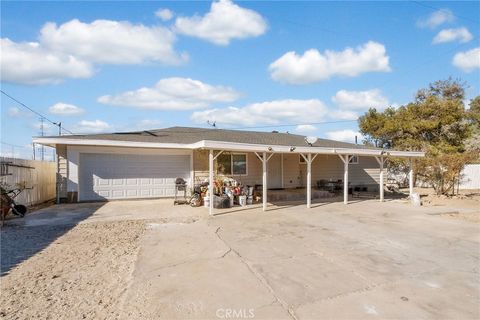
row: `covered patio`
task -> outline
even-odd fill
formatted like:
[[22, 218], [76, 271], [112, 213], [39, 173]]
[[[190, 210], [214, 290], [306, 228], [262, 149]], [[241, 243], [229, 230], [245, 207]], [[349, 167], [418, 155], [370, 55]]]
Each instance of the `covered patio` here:
[[[321, 155], [331, 155], [336, 156], [343, 166], [343, 178], [341, 182], [335, 182], [341, 184], [343, 191], [343, 202], [346, 206], [349, 202], [349, 168], [353, 160], [357, 157], [367, 157], [375, 159], [378, 165], [379, 180], [378, 187], [378, 198], [380, 202], [384, 202], [385, 172], [385, 163], [387, 159], [391, 157], [408, 159], [410, 167], [409, 172], [409, 197], [413, 192], [413, 162], [415, 158], [424, 157], [424, 153], [420, 152], [385, 150], [374, 148], [370, 149], [350, 148], [337, 148], [319, 147], [311, 145], [306, 147], [292, 146], [250, 144], [213, 141], [203, 141], [204, 146], [200, 149], [208, 151], [208, 171], [209, 193], [211, 196], [215, 190], [213, 190], [215, 169], [214, 162], [222, 154], [230, 152], [253, 152], [262, 165], [262, 182], [261, 186], [262, 190], [262, 210], [266, 211], [268, 207], [269, 189], [268, 169], [269, 163], [274, 155], [296, 154], [303, 159], [306, 165], [306, 207], [311, 209], [313, 188], [312, 181], [312, 165], [317, 158]], [[215, 214], [213, 201], [209, 202], [209, 215]], [[283, 165], [281, 173], [283, 177]]]

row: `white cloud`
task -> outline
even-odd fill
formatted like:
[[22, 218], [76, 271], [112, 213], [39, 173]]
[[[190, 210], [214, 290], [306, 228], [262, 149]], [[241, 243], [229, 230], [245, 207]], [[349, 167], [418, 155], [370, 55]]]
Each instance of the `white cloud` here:
[[164, 8], [166, 9], [158, 9], [155, 13], [155, 15], [161, 19], [161, 20], [166, 21], [167, 21], [173, 18], [174, 15], [172, 11], [168, 9]]
[[418, 20], [417, 24], [419, 27], [426, 28], [424, 27], [434, 28], [440, 25], [449, 22], [453, 22], [455, 19], [455, 17], [450, 9], [441, 9], [434, 12], [429, 16], [427, 18], [423, 18], [419, 20]]
[[7, 111], [7, 115], [10, 117], [21, 118], [25, 117], [29, 117], [33, 116], [33, 113], [30, 112], [25, 110], [25, 111], [17, 107], [10, 107]]
[[243, 107], [231, 107], [194, 112], [191, 117], [192, 121], [196, 123], [205, 123], [208, 121], [215, 121], [220, 126], [252, 126], [260, 124], [300, 123], [305, 123], [318, 122], [323, 120], [328, 111], [326, 107], [321, 101], [316, 99], [304, 100], [286, 99], [288, 100], [277, 100], [250, 104]]
[[456, 53], [453, 59], [453, 65], [462, 70], [466, 72], [471, 72], [475, 70], [476, 69], [480, 68], [480, 47], [479, 47], [463, 52]]
[[353, 91], [341, 90], [337, 92], [335, 96], [332, 97], [332, 101], [334, 101], [341, 109], [348, 110], [361, 110], [370, 108], [374, 108], [381, 109], [387, 107], [389, 103], [388, 99], [384, 97], [379, 89], [371, 89], [373, 90], [361, 91]]
[[84, 109], [81, 108], [74, 105], [64, 103], [60, 102], [53, 105], [49, 107], [48, 111], [52, 114], [59, 115], [71, 116], [69, 115], [78, 115], [84, 113]]
[[137, 122], [136, 127], [139, 130], [158, 129], [161, 125], [163, 121], [156, 119], [145, 119]]
[[346, 130], [340, 130], [327, 132], [326, 135], [327, 138], [332, 140], [341, 141], [352, 143], [355, 143], [355, 137], [356, 135], [359, 143], [363, 138], [363, 136], [358, 132], [348, 129], [344, 129]]
[[299, 133], [308, 133], [316, 131], [318, 129], [313, 125], [306, 124], [304, 125], [297, 125], [294, 131], [298, 132]]
[[58, 26], [51, 22], [44, 25], [40, 32], [40, 43], [54, 52], [61, 52], [75, 56], [90, 62], [114, 64], [137, 64], [151, 61], [172, 64], [180, 63], [185, 59], [174, 51], [173, 44], [175, 40], [175, 35], [171, 30], [158, 26], [150, 27], [139, 24], [135, 25], [125, 21], [97, 20], [90, 23], [84, 23], [75, 19]]
[[200, 81], [187, 78], [166, 78], [157, 82], [155, 86], [150, 88], [144, 87], [133, 91], [129, 91], [116, 95], [105, 95], [98, 98], [99, 103], [120, 106], [127, 106], [147, 109], [168, 110], [189, 110], [208, 107], [210, 103], [221, 102], [231, 102], [237, 99], [239, 95], [235, 90], [229, 87], [219, 86], [213, 86]]
[[49, 51], [44, 48], [37, 42], [27, 43], [16, 43], [6, 38], [1, 38], [1, 45], [2, 52], [0, 56], [1, 72], [2, 81], [33, 85], [42, 84], [57, 83], [61, 82], [64, 78], [87, 78], [93, 75], [93, 69], [91, 64], [80, 60], [71, 55]]
[[454, 41], [458, 41], [461, 43], [465, 43], [471, 41], [473, 38], [472, 34], [471, 34], [467, 28], [463, 27], [462, 28], [450, 29], [445, 29], [440, 31], [434, 38], [432, 42], [435, 44], [450, 42]]
[[21, 112], [19, 108], [17, 107], [12, 107], [8, 109], [7, 114], [8, 116], [13, 117], [19, 117]]
[[177, 53], [173, 46], [176, 39], [174, 32], [167, 28], [159, 26], [145, 26], [141, 24], [133, 24], [123, 21], [97, 20], [90, 23], [84, 23], [75, 19], [58, 26], [51, 22], [45, 24], [40, 31], [39, 41], [35, 42], [25, 42], [17, 43], [5, 38], [1, 39], [2, 52], [0, 59], [2, 81], [33, 85], [58, 83], [68, 78], [74, 79], [91, 77], [94, 73], [95, 64], [138, 64], [152, 62], [173, 65], [185, 62], [189, 58], [185, 53], [181, 54]]
[[355, 120], [359, 118], [359, 114], [357, 112], [349, 110], [333, 110], [329, 111], [329, 117], [333, 119], [342, 120]]
[[371, 41], [354, 49], [350, 48], [338, 52], [336, 51], [327, 50], [322, 54], [316, 49], [307, 50], [302, 56], [292, 51], [285, 54], [274, 62], [270, 64], [269, 69], [272, 79], [276, 81], [292, 84], [306, 84], [326, 80], [334, 76], [344, 76], [353, 77], [368, 72], [387, 72], [391, 70], [389, 64], [389, 58], [386, 54], [386, 50], [383, 44]]
[[113, 131], [113, 127], [109, 124], [106, 122], [99, 120], [95, 120], [91, 121], [87, 120], [82, 120], [73, 128], [73, 132], [76, 134], [98, 133], [100, 133], [109, 131]]
[[175, 22], [175, 30], [179, 33], [203, 39], [218, 45], [228, 45], [232, 39], [241, 39], [251, 37], [256, 37], [262, 35], [266, 30], [267, 24], [264, 18], [259, 14], [252, 10], [243, 8], [235, 4], [229, 0], [221, 0], [212, 2], [210, 10], [204, 17], [196, 15], [189, 17], [178, 17]]

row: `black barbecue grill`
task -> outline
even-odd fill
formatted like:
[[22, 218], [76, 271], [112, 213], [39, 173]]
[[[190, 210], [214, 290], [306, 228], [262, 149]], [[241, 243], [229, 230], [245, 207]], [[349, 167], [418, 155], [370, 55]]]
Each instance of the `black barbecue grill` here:
[[[187, 199], [187, 182], [182, 178], [176, 178], [175, 183], [175, 194], [174, 205], [179, 204], [184, 204], [188, 202]], [[183, 199], [179, 199], [182, 195], [179, 195], [180, 192], [183, 192], [183, 197]]]

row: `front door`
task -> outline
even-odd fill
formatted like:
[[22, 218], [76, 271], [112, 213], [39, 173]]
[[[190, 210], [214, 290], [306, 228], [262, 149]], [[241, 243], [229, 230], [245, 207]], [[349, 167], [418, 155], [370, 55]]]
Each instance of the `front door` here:
[[267, 178], [267, 185], [268, 189], [275, 189], [282, 188], [282, 155], [280, 154], [274, 154], [269, 160], [267, 165], [268, 169]]

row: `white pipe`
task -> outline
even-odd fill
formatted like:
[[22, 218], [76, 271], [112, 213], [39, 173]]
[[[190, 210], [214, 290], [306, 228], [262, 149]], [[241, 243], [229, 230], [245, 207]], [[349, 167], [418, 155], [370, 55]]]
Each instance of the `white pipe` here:
[[307, 208], [310, 208], [311, 206], [311, 170], [312, 158], [310, 152], [307, 157]]
[[263, 171], [262, 190], [263, 212], [264, 211], [266, 211], [267, 205], [267, 161], [266, 152], [263, 152], [263, 157], [262, 161]]
[[348, 204], [348, 176], [349, 164], [350, 156], [348, 155], [345, 156], [344, 167], [344, 204]]
[[412, 197], [413, 193], [413, 162], [411, 158], [409, 161], [409, 194], [410, 198]]
[[384, 200], [384, 158], [382, 157], [380, 157], [380, 162], [379, 160], [380, 168], [380, 202], [383, 202]]
[[213, 188], [213, 166], [214, 158], [213, 151], [211, 148], [209, 151], [209, 202], [209, 214], [212, 215], [213, 213]]

